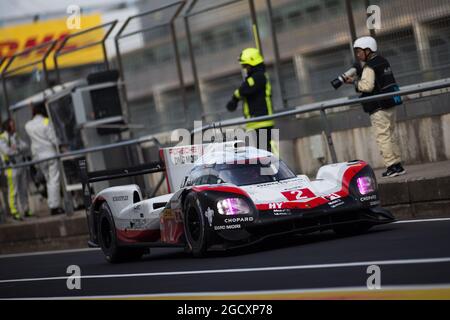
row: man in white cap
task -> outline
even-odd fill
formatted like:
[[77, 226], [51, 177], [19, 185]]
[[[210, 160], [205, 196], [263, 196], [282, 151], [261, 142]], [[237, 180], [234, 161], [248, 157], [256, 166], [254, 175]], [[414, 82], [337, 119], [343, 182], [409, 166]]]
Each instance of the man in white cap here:
[[[394, 131], [396, 119], [396, 110], [395, 106], [402, 104], [401, 96], [395, 96], [390, 98], [364, 103], [363, 108], [365, 112], [369, 113], [372, 126], [375, 132], [377, 144], [387, 169], [382, 175], [384, 177], [394, 177], [400, 175], [405, 174], [406, 170], [401, 166], [401, 160], [400, 149]], [[386, 59], [377, 53], [377, 43], [375, 39], [367, 36], [359, 38], [355, 41], [354, 46], [356, 56], [364, 65], [357, 81], [352, 77], [346, 77], [346, 83], [354, 84], [357, 91], [362, 93], [360, 97], [364, 97], [398, 91], [399, 89], [389, 63]]]

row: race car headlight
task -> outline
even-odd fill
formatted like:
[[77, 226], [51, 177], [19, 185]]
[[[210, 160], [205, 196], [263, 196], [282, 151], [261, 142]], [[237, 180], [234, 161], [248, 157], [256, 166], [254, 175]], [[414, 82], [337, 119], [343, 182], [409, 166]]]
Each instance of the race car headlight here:
[[218, 213], [222, 215], [230, 215], [247, 214], [252, 213], [248, 204], [244, 199], [238, 198], [228, 198], [218, 201], [217, 204]]
[[372, 177], [368, 176], [362, 176], [364, 177], [359, 177], [357, 180], [357, 184], [359, 192], [361, 195], [365, 195], [372, 192], [376, 191], [376, 185], [375, 181]]

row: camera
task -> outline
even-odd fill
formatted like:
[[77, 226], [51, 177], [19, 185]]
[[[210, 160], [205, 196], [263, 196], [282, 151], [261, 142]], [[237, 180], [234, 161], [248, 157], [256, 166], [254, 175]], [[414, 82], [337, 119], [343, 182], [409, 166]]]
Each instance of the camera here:
[[355, 62], [352, 67], [342, 74], [335, 79], [331, 81], [331, 85], [337, 90], [340, 86], [341, 87], [344, 82], [346, 77], [352, 77], [361, 72], [362, 71], [362, 67], [361, 63]]

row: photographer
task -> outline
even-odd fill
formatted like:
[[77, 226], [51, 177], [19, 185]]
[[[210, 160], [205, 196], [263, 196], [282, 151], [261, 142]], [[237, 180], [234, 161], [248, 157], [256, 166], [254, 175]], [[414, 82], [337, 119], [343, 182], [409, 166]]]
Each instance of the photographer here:
[[[389, 63], [386, 59], [377, 54], [377, 44], [375, 39], [371, 37], [361, 37], [355, 41], [354, 46], [356, 56], [363, 66], [357, 73], [359, 80], [356, 80], [353, 76], [343, 75], [345, 83], [355, 85], [357, 91], [361, 93], [361, 97], [366, 97], [374, 95], [392, 92], [399, 90]], [[402, 167], [401, 162], [400, 150], [394, 132], [396, 117], [396, 111], [395, 106], [402, 103], [400, 96], [394, 96], [394, 97], [386, 99], [363, 103], [363, 108], [365, 112], [369, 113], [372, 126], [375, 132], [377, 144], [387, 169], [382, 175], [384, 177], [394, 177], [400, 175], [405, 174], [406, 170]]]

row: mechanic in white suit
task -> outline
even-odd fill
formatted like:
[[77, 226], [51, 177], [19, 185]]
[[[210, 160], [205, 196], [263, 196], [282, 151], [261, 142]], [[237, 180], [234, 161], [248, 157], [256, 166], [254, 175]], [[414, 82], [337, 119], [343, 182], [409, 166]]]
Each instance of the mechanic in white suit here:
[[[33, 104], [32, 110], [33, 116], [32, 120], [28, 121], [25, 126], [25, 129], [31, 140], [31, 151], [34, 160], [37, 160], [57, 155], [57, 149], [58, 143], [53, 126], [50, 124], [45, 107], [45, 102], [41, 102], [39, 103]], [[56, 159], [40, 163], [39, 166], [43, 173], [46, 180], [48, 199], [48, 205], [52, 215], [64, 213], [64, 211], [61, 207], [60, 182], [60, 173], [58, 161]]]
[[[29, 217], [32, 215], [29, 209], [28, 198], [28, 173], [27, 168], [22, 167], [20, 168], [8, 168], [5, 172], [7, 180], [8, 190], [8, 204], [10, 213], [15, 220], [22, 220], [24, 216]], [[2, 125], [3, 132], [0, 135], [0, 152], [4, 165], [15, 165], [25, 161], [25, 153], [28, 149], [28, 145], [17, 135], [16, 130], [15, 121], [12, 119], [7, 119]]]

